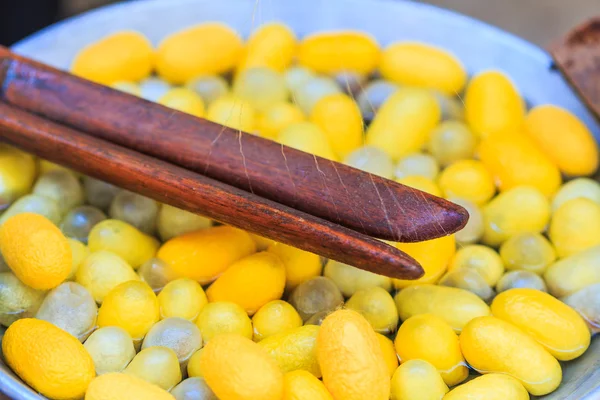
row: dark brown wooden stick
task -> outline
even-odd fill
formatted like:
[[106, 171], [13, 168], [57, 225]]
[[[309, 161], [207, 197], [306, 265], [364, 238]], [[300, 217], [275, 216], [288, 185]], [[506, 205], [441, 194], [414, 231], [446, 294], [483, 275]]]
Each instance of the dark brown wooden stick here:
[[157, 200], [284, 243], [376, 273], [402, 279], [414, 279], [423, 275], [423, 270], [414, 259], [395, 248], [378, 240], [262, 198], [206, 177], [87, 135], [0, 102], [0, 137], [3, 141], [52, 161], [80, 171], [86, 174], [153, 198]]
[[281, 145], [275, 142], [218, 125], [73, 76], [41, 64], [16, 56], [5, 49], [0, 49], [0, 76], [3, 80], [1, 96], [5, 102], [114, 143], [174, 164], [307, 213], [371, 236], [393, 241], [412, 242], [432, 239], [450, 234], [462, 228], [467, 223], [468, 213], [463, 208], [445, 200], [365, 172]]
[[551, 48], [551, 53], [558, 67], [596, 117], [600, 120], [600, 16], [591, 19], [583, 24], [575, 28], [571, 31]]

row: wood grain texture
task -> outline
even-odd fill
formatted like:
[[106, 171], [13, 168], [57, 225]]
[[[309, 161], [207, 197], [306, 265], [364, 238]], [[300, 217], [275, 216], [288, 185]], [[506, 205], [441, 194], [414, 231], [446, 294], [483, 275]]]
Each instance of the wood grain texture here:
[[1, 72], [4, 77], [1, 96], [5, 102], [103, 139], [174, 164], [230, 185], [373, 237], [402, 242], [424, 241], [454, 233], [466, 224], [468, 217], [466, 210], [450, 202], [389, 180], [246, 133], [238, 131], [84, 80], [35, 62], [12, 55], [4, 48]]
[[399, 250], [381, 241], [271, 201], [173, 165], [93, 137], [0, 102], [0, 140], [49, 160], [77, 170], [85, 174], [166, 203], [257, 234], [287, 244], [366, 270], [400, 279], [416, 279], [424, 273], [416, 261]]
[[565, 37], [551, 47], [551, 53], [558, 67], [596, 117], [600, 120], [600, 16], [591, 19], [569, 32]]

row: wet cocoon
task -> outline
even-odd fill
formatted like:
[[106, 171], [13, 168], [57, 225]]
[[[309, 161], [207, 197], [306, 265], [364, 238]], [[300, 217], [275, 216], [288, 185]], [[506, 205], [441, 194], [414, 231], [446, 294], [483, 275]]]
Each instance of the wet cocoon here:
[[273, 23], [267, 23], [257, 28], [250, 36], [246, 44], [246, 51], [243, 59], [238, 66], [238, 70], [253, 67], [269, 67], [278, 72], [283, 72], [291, 63], [296, 53], [297, 46], [295, 34], [290, 28], [283, 24], [275, 22]]
[[367, 33], [352, 31], [340, 31], [313, 34], [305, 38], [300, 42], [298, 50], [298, 63], [318, 73], [331, 74], [348, 71], [366, 74], [372, 71], [376, 66], [379, 60], [380, 52], [377, 42]]
[[331, 395], [324, 386], [322, 382], [306, 371], [298, 370], [289, 372], [284, 375], [284, 395], [282, 400], [300, 400], [304, 399], [317, 400], [333, 400]]
[[466, 82], [467, 76], [464, 67], [456, 57], [447, 51], [437, 47], [417, 42], [397, 42], [386, 47], [382, 53], [379, 68], [383, 77], [393, 82], [403, 85], [432, 88], [449, 95], [459, 94]]
[[486, 167], [490, 171], [501, 191], [506, 191], [517, 186], [528, 185], [536, 188], [548, 197], [556, 193], [560, 186], [562, 178], [559, 169], [545, 153], [540, 150], [534, 141], [520, 130], [491, 134], [485, 137], [479, 145], [478, 152], [480, 159]]
[[516, 378], [533, 395], [539, 396], [547, 394], [555, 390], [561, 382], [562, 372], [559, 362], [530, 336], [520, 329], [509, 323], [494, 317], [489, 316], [474, 319], [466, 325], [459, 338], [462, 352], [469, 365], [479, 372], [484, 373], [504, 373]]
[[530, 335], [558, 360], [567, 361], [577, 358], [586, 351], [590, 343], [590, 334], [586, 324], [576, 311], [559, 300], [546, 293], [533, 289], [519, 289], [515, 288], [499, 294], [492, 303], [491, 310], [493, 315], [518, 327]]
[[211, 22], [190, 27], [179, 31], [167, 37], [160, 43], [156, 52], [156, 68], [159, 75], [166, 80], [173, 84], [181, 84], [200, 75], [220, 74], [232, 69], [239, 61], [243, 53], [243, 42], [237, 33], [225, 24], [217, 22]]
[[332, 149], [339, 158], [343, 158], [362, 144], [363, 140], [363, 122], [360, 110], [352, 98], [345, 94], [331, 94], [320, 99], [313, 107], [310, 117], [311, 122], [320, 127], [327, 137]]
[[455, 388], [444, 397], [444, 400], [462, 400], [466, 399], [473, 400], [529, 400], [530, 397], [528, 392], [518, 380], [508, 375], [502, 374], [493, 373], [480, 376]]
[[255, 252], [256, 246], [249, 234], [244, 231], [227, 226], [218, 226], [186, 234], [174, 238], [164, 243], [157, 253], [157, 257], [169, 264], [176, 276], [189, 278], [197, 281], [201, 284], [207, 284], [223, 273], [223, 271], [236, 261]]
[[525, 104], [513, 82], [502, 72], [494, 70], [481, 72], [470, 80], [465, 93], [465, 118], [470, 127], [475, 133], [484, 138], [490, 135], [510, 133], [517, 129], [523, 122], [525, 111]]
[[114, 253], [120, 256], [131, 266], [136, 269], [155, 255], [160, 243], [155, 238], [140, 231], [132, 225], [117, 219], [107, 219], [95, 225], [89, 234], [88, 243], [89, 248], [92, 253], [102, 250], [106, 250]]
[[379, 333], [376, 334], [376, 335], [380, 345], [390, 376], [392, 376], [398, 366], [399, 362], [397, 354], [395, 348], [394, 343], [387, 337]]
[[2, 343], [2, 352], [8, 365], [17, 375], [38, 392], [52, 399], [63, 400], [81, 398], [84, 394], [90, 382], [95, 377], [93, 360], [77, 339], [68, 333], [48, 322], [31, 318], [15, 321], [5, 332]]
[[548, 200], [541, 191], [531, 186], [519, 186], [502, 193], [489, 202], [483, 209], [484, 225], [484, 233], [482, 241], [489, 246], [498, 246], [515, 234], [525, 232], [538, 233], [544, 230], [550, 219], [551, 212]]
[[600, 264], [598, 261], [600, 258], [600, 246], [595, 246], [591, 248], [562, 259], [556, 262], [549, 267], [544, 274], [544, 278], [551, 294], [558, 298], [572, 294], [585, 287], [596, 283], [600, 283]]
[[461, 331], [468, 322], [477, 317], [490, 315], [490, 310], [487, 304], [476, 295], [466, 290], [450, 287], [432, 285], [431, 284], [412, 286], [402, 290], [395, 296], [395, 300], [401, 321], [416, 315], [431, 313], [440, 317], [450, 324], [456, 333], [460, 333]]
[[109, 373], [96, 378], [91, 382], [85, 395], [85, 400], [126, 400], [141, 399], [164, 400], [176, 400], [171, 394], [157, 386], [135, 376], [122, 373]]
[[70, 245], [62, 233], [53, 223], [43, 216], [31, 213], [22, 213], [9, 218], [0, 228], [0, 251], [6, 262], [15, 275], [25, 284], [33, 288], [46, 290], [56, 287], [68, 277], [72, 268], [72, 257]]
[[407, 253], [420, 263], [425, 272], [423, 276], [415, 280], [407, 280], [393, 279], [394, 286], [399, 289], [411, 286], [428, 283], [435, 283], [445, 272], [451, 259], [455, 253], [456, 247], [454, 235], [450, 235], [417, 243], [396, 243], [397, 248]]
[[259, 342], [259, 345], [270, 354], [284, 373], [296, 370], [304, 370], [309, 372], [319, 379], [322, 375], [317, 358], [317, 336], [321, 327], [314, 325], [305, 325], [273, 335]]
[[366, 144], [374, 146], [388, 153], [395, 161], [403, 156], [418, 151], [427, 141], [431, 132], [440, 121], [441, 113], [439, 105], [433, 94], [429, 90], [414, 88], [402, 88], [389, 97], [379, 110], [367, 131]]
[[368, 322], [359, 314], [350, 310], [338, 310], [327, 317], [323, 322], [317, 338], [317, 354], [325, 385], [334, 398], [348, 400], [388, 400], [390, 395], [390, 384], [389, 373], [377, 337]]
[[525, 119], [524, 132], [532, 138], [540, 148], [559, 168], [564, 173], [571, 176], [583, 176], [592, 174], [598, 167], [598, 147], [591, 132], [577, 117], [567, 110], [553, 105], [543, 105], [532, 108]]
[[102, 84], [110, 84], [120, 81], [138, 81], [149, 76], [154, 65], [154, 51], [150, 42], [143, 34], [133, 31], [123, 31], [108, 36], [97, 42], [90, 44], [78, 53], [71, 66], [72, 73], [86, 79]]
[[281, 260], [275, 255], [268, 252], [260, 252], [240, 260], [229, 267], [206, 291], [209, 302], [222, 301], [233, 302], [242, 306], [249, 315], [253, 315], [261, 307], [271, 301], [281, 298], [285, 287], [285, 269]]
[[274, 360], [255, 343], [248, 339], [235, 334], [224, 334], [214, 338], [204, 347], [200, 360], [201, 369], [205, 380], [218, 398], [232, 400], [280, 400], [283, 394], [283, 375]]
[[391, 400], [430, 399], [441, 399], [449, 390], [436, 368], [428, 362], [423, 360], [416, 359], [403, 362], [395, 371], [391, 380]]
[[436, 367], [447, 386], [454, 386], [465, 380], [469, 373], [460, 350], [458, 338], [450, 325], [440, 317], [432, 314], [421, 314], [409, 318], [400, 326], [395, 341], [395, 347], [401, 363], [411, 360], [424, 360]]

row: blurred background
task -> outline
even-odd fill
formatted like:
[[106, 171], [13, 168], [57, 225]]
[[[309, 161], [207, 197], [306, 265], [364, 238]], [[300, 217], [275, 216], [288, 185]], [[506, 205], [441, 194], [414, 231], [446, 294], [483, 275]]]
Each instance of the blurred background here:
[[[525, 38], [541, 46], [546, 46], [553, 40], [567, 32], [571, 27], [596, 14], [600, 14], [599, 0], [514, 0], [421, 0], [470, 15], [498, 26]], [[118, 0], [1, 0], [0, 5], [0, 44], [9, 45], [54, 22], [102, 5], [118, 2]], [[298, 1], [296, 0], [279, 0], [283, 1]], [[172, 0], [161, 0], [168, 2]]]

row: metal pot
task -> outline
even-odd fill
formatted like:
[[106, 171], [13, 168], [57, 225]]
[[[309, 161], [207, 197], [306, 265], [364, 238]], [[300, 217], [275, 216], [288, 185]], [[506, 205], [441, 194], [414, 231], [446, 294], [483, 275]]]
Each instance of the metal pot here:
[[[530, 105], [550, 103], [564, 107], [575, 113], [590, 127], [596, 139], [600, 139], [600, 127], [553, 65], [552, 59], [545, 51], [515, 36], [476, 20], [446, 10], [415, 2], [383, 0], [291, 0], [269, 1], [231, 0], [139, 0], [104, 7], [52, 26], [18, 43], [13, 47], [14, 51], [61, 68], [67, 68], [75, 54], [87, 44], [115, 31], [129, 29], [141, 31], [155, 43], [167, 35], [189, 25], [216, 20], [225, 22], [246, 36], [259, 24], [272, 20], [284, 21], [300, 36], [313, 32], [348, 28], [370, 32], [382, 46], [400, 39], [418, 40], [444, 47], [458, 56], [471, 74], [490, 68], [500, 68], [510, 75]], [[595, 339], [586, 354], [575, 361], [563, 364], [563, 382], [558, 390], [543, 398], [548, 399], [600, 399], [600, 340]], [[13, 399], [34, 400], [42, 398], [16, 377], [0, 359], [0, 390]]]

